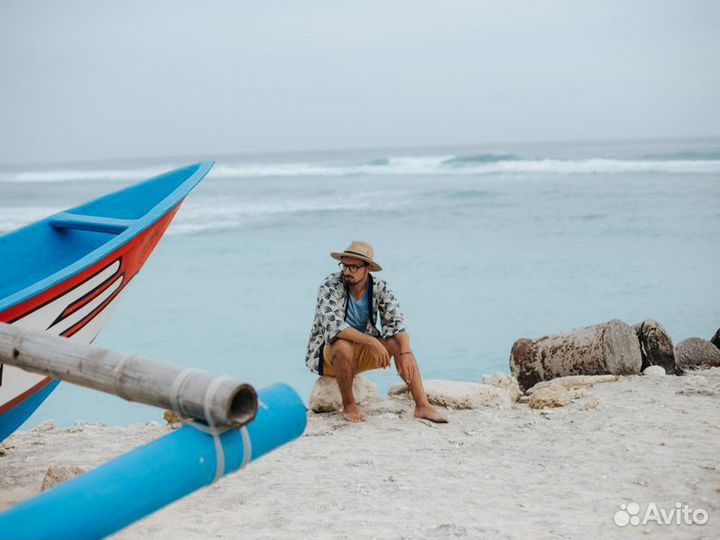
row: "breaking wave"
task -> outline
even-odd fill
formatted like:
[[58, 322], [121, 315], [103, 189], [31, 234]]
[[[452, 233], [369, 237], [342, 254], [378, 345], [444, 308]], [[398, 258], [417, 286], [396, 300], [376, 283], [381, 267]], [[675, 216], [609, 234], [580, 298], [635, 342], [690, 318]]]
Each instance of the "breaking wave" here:
[[[319, 178], [361, 176], [408, 176], [457, 175], [464, 176], [502, 174], [600, 174], [657, 172], [662, 173], [720, 173], [720, 152], [680, 152], [671, 154], [651, 155], [636, 159], [592, 158], [588, 159], [524, 158], [511, 154], [487, 154], [384, 157], [360, 163], [315, 162], [258, 163], [236, 162], [218, 162], [209, 173], [209, 178], [240, 179], [310, 177]], [[0, 171], [0, 182], [16, 182], [135, 181], [157, 175], [175, 167], [165, 166], [124, 169], [73, 170], [67, 169], [28, 171]]]
[[462, 158], [455, 156], [426, 157], [422, 158], [406, 157], [391, 158], [357, 165], [327, 165], [312, 163], [294, 163], [270, 165], [218, 165], [211, 171], [210, 176], [225, 178], [300, 177], [337, 177], [362, 175], [373, 176], [420, 176], [443, 175], [481, 175], [511, 173], [574, 174], [654, 172], [677, 173], [720, 173], [720, 160], [622, 160], [598, 158], [581, 160], [541, 159], [520, 159], [509, 156], [494, 156], [494, 160], [481, 157]]

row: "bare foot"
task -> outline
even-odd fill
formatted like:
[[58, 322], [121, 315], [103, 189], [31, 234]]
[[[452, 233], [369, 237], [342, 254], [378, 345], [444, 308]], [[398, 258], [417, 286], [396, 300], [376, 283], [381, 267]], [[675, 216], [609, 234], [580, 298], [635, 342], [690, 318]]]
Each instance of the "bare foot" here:
[[343, 414], [346, 419], [351, 422], [355, 423], [364, 422], [366, 418], [362, 410], [355, 404], [345, 405], [343, 408]]
[[435, 408], [428, 404], [429, 405], [416, 406], [414, 414], [415, 417], [429, 420], [436, 423], [448, 423], [448, 418], [438, 412]]

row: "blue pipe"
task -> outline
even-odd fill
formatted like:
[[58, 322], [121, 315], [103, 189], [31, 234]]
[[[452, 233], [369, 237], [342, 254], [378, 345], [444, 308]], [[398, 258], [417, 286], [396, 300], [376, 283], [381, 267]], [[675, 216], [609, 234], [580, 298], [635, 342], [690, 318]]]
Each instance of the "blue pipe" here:
[[[200, 488], [212, 483], [216, 475], [216, 452], [213, 437], [191, 426], [186, 426], [153, 442], [132, 451], [100, 467], [62, 484], [0, 514], [0, 539], [93, 539], [105, 537]], [[284, 384], [276, 384], [257, 392], [260, 404], [256, 418], [246, 428], [251, 444], [251, 452], [246, 461], [254, 460], [302, 435], [306, 426], [306, 409], [300, 397], [292, 388]], [[231, 429], [219, 436], [225, 458], [224, 475], [237, 470], [245, 460], [241, 430]]]

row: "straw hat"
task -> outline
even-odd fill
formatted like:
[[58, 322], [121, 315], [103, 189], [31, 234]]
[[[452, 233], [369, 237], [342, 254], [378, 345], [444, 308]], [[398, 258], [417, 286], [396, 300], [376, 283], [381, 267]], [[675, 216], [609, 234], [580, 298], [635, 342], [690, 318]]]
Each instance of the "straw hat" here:
[[381, 271], [382, 267], [378, 263], [373, 260], [374, 253], [374, 249], [369, 243], [361, 241], [352, 241], [350, 245], [346, 248], [344, 252], [333, 252], [330, 254], [332, 258], [339, 260], [343, 257], [353, 258], [362, 260], [368, 263], [370, 271]]

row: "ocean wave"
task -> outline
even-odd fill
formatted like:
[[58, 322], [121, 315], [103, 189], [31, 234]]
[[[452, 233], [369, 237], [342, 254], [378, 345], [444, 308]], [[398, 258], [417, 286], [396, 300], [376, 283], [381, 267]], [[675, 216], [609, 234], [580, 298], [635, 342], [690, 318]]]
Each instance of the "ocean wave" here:
[[173, 168], [171, 165], [164, 167], [154, 167], [131, 169], [98, 169], [94, 170], [88, 169], [64, 169], [14, 172], [0, 171], [0, 182], [52, 183], [57, 182], [88, 181], [134, 181], [159, 175]]
[[210, 171], [210, 176], [222, 178], [294, 177], [335, 177], [365, 175], [414, 175], [437, 174], [443, 162], [454, 156], [429, 156], [425, 157], [400, 157], [384, 158], [360, 164], [336, 164], [299, 162], [271, 164], [218, 164]]
[[47, 217], [56, 213], [63, 209], [55, 207], [33, 206], [19, 206], [17, 207], [0, 207], [0, 234], [6, 233]]
[[268, 165], [232, 165], [226, 164], [218, 165], [211, 171], [210, 176], [225, 178], [302, 177], [386, 176], [424, 176], [441, 175], [464, 176], [512, 173], [519, 174], [603, 174], [646, 172], [673, 173], [720, 173], [720, 160], [625, 160], [598, 158], [579, 160], [549, 159], [523, 159], [510, 155], [488, 155], [462, 157], [458, 156], [401, 157], [378, 160], [357, 165], [329, 165], [317, 163], [292, 163]]
[[[681, 152], [664, 157], [629, 160], [602, 158], [578, 159], [527, 159], [511, 154], [442, 155], [417, 157], [405, 156], [382, 158], [358, 164], [310, 162], [275, 163], [218, 163], [209, 173], [208, 178], [233, 179], [283, 178], [304, 177], [329, 178], [360, 176], [431, 176], [436, 175], [469, 176], [501, 174], [603, 174], [655, 172], [662, 173], [720, 173], [720, 152], [695, 153], [691, 152]], [[154, 176], [173, 168], [157, 166], [153, 168], [80, 170], [61, 169], [40, 171], [0, 172], [0, 182], [134, 181]]]
[[673, 161], [679, 160], [682, 161], [711, 161], [720, 160], [720, 151], [699, 152], [695, 151], [680, 151], [682, 152], [677, 152], [662, 154], [652, 154], [644, 156], [644, 159], [650, 160]]
[[301, 214], [319, 214], [342, 211], [365, 211], [370, 212], [394, 210], [406, 204], [401, 196], [401, 192], [384, 192], [370, 191], [342, 199], [332, 197], [307, 199], [268, 201], [228, 201], [226, 197], [208, 197], [188, 200], [170, 228], [167, 234], [189, 234], [230, 230], [248, 225], [277, 223], [286, 217]]
[[438, 199], [445, 199], [470, 200], [487, 198], [488, 196], [492, 195], [492, 192], [486, 190], [472, 189], [440, 189], [425, 192], [421, 194], [424, 198], [433, 200]]
[[[282, 199], [270, 198], [238, 200], [224, 196], [209, 196], [191, 197], [184, 204], [169, 229], [168, 234], [187, 234], [234, 229], [250, 224], [264, 224], [282, 222], [285, 218], [301, 214], [321, 214], [341, 211], [356, 212], [380, 212], [394, 210], [410, 204], [407, 192], [402, 190], [369, 190], [340, 197], [335, 195]], [[64, 209], [57, 207], [34, 206], [0, 206], [0, 235], [41, 220]]]
[[458, 155], [444, 161], [442, 165], [457, 166], [464, 166], [476, 164], [494, 163], [504, 161], [510, 161], [521, 160], [521, 158], [512, 154], [477, 154], [475, 155]]

